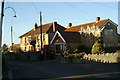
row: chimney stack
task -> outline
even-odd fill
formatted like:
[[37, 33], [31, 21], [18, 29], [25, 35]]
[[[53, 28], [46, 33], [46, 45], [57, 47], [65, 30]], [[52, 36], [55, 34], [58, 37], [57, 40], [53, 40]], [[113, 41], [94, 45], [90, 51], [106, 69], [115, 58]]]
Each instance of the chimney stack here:
[[38, 26], [36, 22], [34, 25], [34, 30], [36, 30]]
[[97, 23], [100, 19], [100, 17], [96, 17], [96, 21]]
[[53, 32], [56, 32], [56, 28], [57, 22], [53, 22]]
[[68, 23], [67, 29], [68, 27], [69, 29], [72, 25], [72, 23]]

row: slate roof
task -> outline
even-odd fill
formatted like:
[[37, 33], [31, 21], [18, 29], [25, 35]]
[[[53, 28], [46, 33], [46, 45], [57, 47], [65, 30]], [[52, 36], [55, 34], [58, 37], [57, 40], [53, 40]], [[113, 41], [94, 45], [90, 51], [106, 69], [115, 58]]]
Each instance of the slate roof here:
[[[64, 32], [59, 32], [63, 39], [68, 43], [80, 43], [81, 39], [80, 34], [79, 32], [74, 32], [66, 31], [62, 31]], [[56, 38], [54, 38], [53, 41], [54, 43], [54, 41]], [[56, 37], [58, 35], [54, 36]]]
[[65, 32], [61, 32], [61, 34], [67, 43], [80, 43], [81, 41], [80, 33], [76, 32], [63, 31]]

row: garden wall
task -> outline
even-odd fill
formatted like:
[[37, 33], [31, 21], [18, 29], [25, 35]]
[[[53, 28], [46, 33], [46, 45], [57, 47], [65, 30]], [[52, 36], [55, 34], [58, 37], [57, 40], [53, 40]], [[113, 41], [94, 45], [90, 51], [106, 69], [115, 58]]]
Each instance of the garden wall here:
[[83, 59], [94, 61], [98, 62], [109, 63], [119, 63], [120, 61], [120, 53], [118, 52], [114, 53], [110, 53], [102, 54], [90, 54], [86, 55], [86, 53], [83, 57]]
[[27, 61], [38, 61], [42, 59], [42, 56], [38, 53], [39, 54], [35, 53], [21, 53], [19, 54], [11, 54], [3, 55], [3, 58], [6, 60], [14, 60]]

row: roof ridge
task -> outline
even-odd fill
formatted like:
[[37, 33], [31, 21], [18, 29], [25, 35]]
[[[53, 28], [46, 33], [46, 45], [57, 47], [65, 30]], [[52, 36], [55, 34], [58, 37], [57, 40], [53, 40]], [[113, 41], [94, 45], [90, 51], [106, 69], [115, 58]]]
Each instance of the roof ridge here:
[[[91, 22], [78, 25], [72, 26], [70, 27], [76, 27], [88, 24], [93, 23], [95, 23], [95, 21], [93, 22]], [[100, 20], [98, 21], [109, 20], [109, 19], [108, 17], [107, 19]]]
[[[50, 23], [42, 24], [43, 25], [53, 24], [53, 22]], [[40, 27], [40, 25], [37, 26]]]

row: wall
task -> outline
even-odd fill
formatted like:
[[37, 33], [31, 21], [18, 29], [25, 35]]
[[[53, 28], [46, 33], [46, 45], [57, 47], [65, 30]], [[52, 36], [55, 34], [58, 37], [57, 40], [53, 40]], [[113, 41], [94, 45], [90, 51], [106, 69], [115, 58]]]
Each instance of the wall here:
[[[117, 28], [113, 23], [109, 22], [103, 27], [105, 27], [102, 32], [101, 35], [102, 33], [102, 38], [104, 43], [104, 47], [117, 47], [118, 45], [118, 39]], [[105, 31], [110, 29], [114, 30], [113, 31], [112, 35], [105, 35]]]
[[102, 54], [96, 55], [98, 54], [92, 54], [84, 55], [83, 59], [84, 57], [84, 59], [98, 62], [109, 63], [116, 63], [120, 62], [120, 53], [116, 53], [118, 52], [114, 53], [110, 53]]

